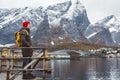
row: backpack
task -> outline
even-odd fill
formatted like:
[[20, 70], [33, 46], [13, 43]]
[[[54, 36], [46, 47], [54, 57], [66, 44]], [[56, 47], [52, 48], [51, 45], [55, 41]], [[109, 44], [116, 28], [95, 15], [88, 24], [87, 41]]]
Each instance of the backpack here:
[[[20, 38], [20, 32], [22, 31], [17, 31], [15, 34], [15, 42], [18, 47], [21, 47], [21, 38], [20, 40], [21, 36]], [[28, 31], [26, 30], [24, 30], [27, 34], [28, 36]]]

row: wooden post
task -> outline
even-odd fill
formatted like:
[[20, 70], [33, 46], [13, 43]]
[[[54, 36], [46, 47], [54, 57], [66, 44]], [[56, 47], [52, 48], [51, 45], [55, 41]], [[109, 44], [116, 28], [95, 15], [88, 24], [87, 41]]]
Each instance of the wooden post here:
[[9, 72], [10, 66], [10, 64], [9, 59], [6, 65], [7, 72], [6, 73], [6, 80], [9, 80], [10, 76], [10, 70]]
[[45, 53], [46, 49], [43, 49], [43, 58], [44, 56], [43, 61], [43, 80], [45, 80], [45, 74], [46, 76], [45, 71]]
[[[43, 79], [41, 80], [46, 80], [46, 65], [45, 67], [46, 63], [46, 56], [45, 58], [46, 49], [42, 49], [44, 50], [40, 53], [42, 54], [39, 54], [36, 58], [38, 59], [34, 59], [27, 65], [22, 69], [20, 70], [17, 71], [19, 72], [17, 72], [13, 75], [12, 75], [10, 79], [10, 71], [13, 65], [12, 66], [13, 63], [9, 62], [13, 60], [14, 59], [8, 59], [7, 63], [6, 67], [7, 65], [7, 69], [6, 76], [7, 74], [6, 79], [7, 80], [14, 80], [18, 75], [21, 71], [22, 70], [24, 71], [25, 70], [30, 66], [32, 65], [37, 62], [38, 63], [37, 61], [41, 60], [38, 58], [42, 58], [43, 55], [43, 70], [42, 68], [43, 74]], [[10, 53], [10, 49], [8, 49], [9, 54], [8, 52], [9, 55]], [[31, 69], [34, 70], [36, 69]], [[37, 64], [35, 64], [35, 65], [36, 65]], [[34, 67], [35, 67], [35, 66], [34, 65]], [[13, 68], [13, 70], [14, 70], [14, 69]]]
[[[33, 59], [30, 63], [23, 68], [24, 69], [26, 69], [37, 61], [39, 59]], [[12, 78], [8, 80], [12, 80], [16, 78], [17, 76], [21, 71], [18, 72], [11, 77]], [[37, 58], [39, 58], [43, 56], [43, 53], [42, 53], [38, 55]]]
[[[0, 71], [2, 69], [2, 63], [0, 59]], [[2, 58], [2, 51], [0, 51], [0, 58]], [[2, 72], [0, 72], [0, 73], [1, 73]]]
[[[13, 59], [12, 58], [10, 64], [11, 66], [10, 65], [11, 70], [13, 69], [14, 65]], [[14, 58], [14, 54], [15, 53], [11, 52], [11, 50], [9, 51], [10, 53], [10, 57], [13, 58]], [[11, 75], [12, 73], [13, 75], [13, 71], [11, 71]]]
[[[6, 80], [9, 80], [10, 76], [10, 70], [9, 72], [10, 68], [10, 59], [8, 59], [6, 63], [7, 72], [6, 73]], [[10, 49], [8, 49], [8, 53], [7, 53], [9, 57], [10, 55]]]
[[[29, 64], [24, 67], [24, 69], [26, 69], [37, 61], [39, 59], [33, 59]], [[42, 53], [38, 55], [37, 58], [39, 58], [43, 56], [43, 53]]]

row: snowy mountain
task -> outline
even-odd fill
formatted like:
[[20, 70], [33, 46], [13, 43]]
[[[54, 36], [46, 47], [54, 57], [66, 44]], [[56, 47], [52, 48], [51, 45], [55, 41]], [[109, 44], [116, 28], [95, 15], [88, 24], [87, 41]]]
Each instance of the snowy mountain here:
[[26, 7], [27, 8], [21, 8], [15, 9], [17, 8], [13, 9], [15, 8], [9, 10], [5, 9], [6, 10], [2, 9], [0, 11], [0, 44], [7, 44], [16, 42], [13, 40], [15, 40], [14, 37], [14, 33], [20, 29], [21, 27], [21, 25], [22, 21], [27, 20], [29, 20], [32, 24], [32, 29], [31, 27], [32, 32], [32, 36], [34, 34], [37, 28], [37, 23], [38, 25], [40, 21], [44, 19], [42, 18], [43, 14], [43, 9], [44, 8], [40, 7], [36, 9], [34, 9]]
[[[74, 2], [76, 3], [69, 1], [64, 3], [53, 5], [55, 6], [49, 6], [46, 11], [46, 16], [49, 16], [45, 18], [43, 22], [41, 22], [38, 29], [37, 28], [37, 33], [35, 35], [33, 39], [35, 39], [35, 41], [47, 42], [51, 41], [55, 43], [56, 44], [61, 43], [59, 42], [70, 41], [87, 41], [87, 40], [83, 34], [87, 27], [90, 23], [87, 17], [87, 14], [85, 9], [80, 2], [81, 1]], [[43, 36], [39, 36], [38, 38], [38, 34]], [[45, 27], [46, 25], [46, 29]]]
[[49, 5], [47, 9], [42, 8], [44, 7], [32, 8], [27, 8], [29, 7], [23, 8], [16, 8], [8, 10], [9, 9], [0, 9], [0, 44], [3, 44], [14, 43], [14, 33], [20, 29], [22, 21], [27, 20], [31, 21], [32, 25], [31, 31], [32, 33], [33, 41], [39, 42], [39, 43], [43, 42], [48, 43], [53, 42], [54, 44], [58, 42], [69, 41], [87, 41], [87, 40], [84, 35], [84, 31], [85, 31], [87, 27], [90, 23], [88, 19], [86, 11], [84, 7], [80, 2], [79, 0], [74, 0], [76, 1], [69, 1], [50, 6]]
[[24, 20], [28, 20], [30, 21], [32, 25], [31, 30], [31, 35], [34, 44], [41, 45], [43, 44], [47, 46], [51, 44], [53, 45], [58, 44], [64, 42], [77, 42], [81, 41], [95, 43], [103, 44], [108, 45], [112, 45], [119, 44], [120, 42], [120, 34], [119, 36], [120, 30], [120, 21], [113, 15], [108, 16], [105, 18], [96, 22], [95, 24], [90, 24], [86, 11], [85, 7], [80, 3], [80, 0], [71, 0], [73, 1], [68, 1], [66, 2], [53, 5], [49, 6], [46, 8], [41, 7], [41, 6], [37, 8], [32, 8], [28, 7], [22, 8], [4, 9], [0, 9], [0, 44], [4, 45], [7, 44], [15, 43], [14, 34], [17, 31], [22, 27], [21, 24]]
[[120, 42], [120, 38], [119, 40], [120, 36], [119, 34], [120, 32], [120, 21], [113, 15], [109, 15], [111, 16], [108, 16], [103, 19], [99, 21], [98, 21], [94, 24], [89, 25], [89, 26], [86, 30], [85, 35], [90, 42], [96, 43], [100, 43], [108, 45], [119, 44]]

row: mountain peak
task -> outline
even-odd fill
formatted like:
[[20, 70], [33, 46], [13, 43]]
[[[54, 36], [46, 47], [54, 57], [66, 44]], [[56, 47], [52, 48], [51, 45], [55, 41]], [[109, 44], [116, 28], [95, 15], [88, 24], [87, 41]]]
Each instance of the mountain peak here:
[[115, 15], [112, 15], [108, 16], [101, 20], [96, 23], [97, 24], [104, 24], [108, 25], [113, 24], [118, 24], [116, 23], [120, 24], [120, 22], [116, 17]]
[[81, 3], [80, 0], [71, 0], [72, 3], [76, 3], [77, 4]]
[[76, 16], [78, 16], [83, 13], [87, 14], [85, 13], [86, 11], [85, 7], [81, 4], [80, 0], [70, 0], [71, 4], [71, 5], [67, 13], [64, 15], [62, 16], [70, 19], [72, 19], [73, 15], [75, 17]]
[[[40, 7], [36, 8], [24, 7], [26, 8], [17, 9], [13, 9], [6, 11], [0, 11], [0, 35], [1, 41], [0, 39], [0, 44], [4, 44], [13, 43], [14, 41], [14, 33], [21, 28], [21, 25], [20, 25], [24, 20], [28, 20], [30, 21], [32, 25], [31, 30], [31, 36], [34, 42], [39, 44], [44, 43], [47, 45], [51, 42], [58, 44], [62, 42], [69, 41], [87, 41], [87, 40], [83, 34], [88, 25], [90, 24], [88, 19], [86, 11], [84, 7], [80, 2], [80, 0], [67, 0], [67, 1], [62, 3], [51, 5], [46, 8]], [[7, 39], [8, 37], [9, 39], [9, 40]]]

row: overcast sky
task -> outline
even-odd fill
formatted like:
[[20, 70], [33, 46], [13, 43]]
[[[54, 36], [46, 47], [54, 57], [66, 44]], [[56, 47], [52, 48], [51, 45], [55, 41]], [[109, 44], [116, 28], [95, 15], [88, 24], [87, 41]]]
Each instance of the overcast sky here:
[[[95, 21], [100, 20], [107, 16], [111, 15], [115, 15], [120, 21], [119, 17], [120, 19], [120, 0], [80, 0], [83, 5], [85, 6], [88, 16], [88, 17], [90, 21], [90, 22], [94, 23]], [[0, 8], [13, 8], [18, 7], [16, 8], [29, 6], [34, 7], [41, 6], [45, 7], [49, 5], [55, 4], [56, 3], [68, 1], [69, 0], [0, 0]], [[72, 0], [74, 1], [76, 0]]]

